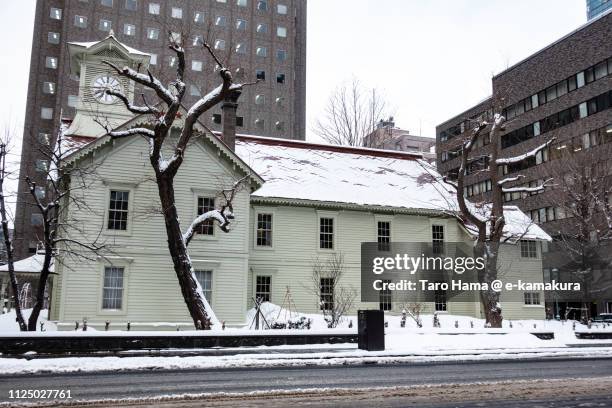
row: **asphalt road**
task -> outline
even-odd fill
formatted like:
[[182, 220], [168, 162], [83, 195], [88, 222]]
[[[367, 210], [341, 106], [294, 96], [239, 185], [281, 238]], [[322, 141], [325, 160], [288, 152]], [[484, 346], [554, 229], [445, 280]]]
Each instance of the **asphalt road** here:
[[[4, 376], [0, 372], [0, 402], [9, 402], [9, 390], [22, 389], [69, 389], [74, 400], [93, 400], [109, 398], [136, 398], [175, 394], [230, 392], [237, 393], [272, 390], [291, 390], [307, 388], [359, 388], [405, 386], [427, 384], [469, 383], [514, 380], [529, 380], [608, 377], [612, 375], [612, 359], [601, 359], [581, 360], [559, 360], [500, 362], [479, 362], [428, 364], [343, 366], [324, 367], [256, 368], [174, 371], [124, 372], [71, 374], [51, 374], [16, 376]], [[596, 406], [612, 406], [612, 399], [600, 395], [598, 400], [589, 401]]]

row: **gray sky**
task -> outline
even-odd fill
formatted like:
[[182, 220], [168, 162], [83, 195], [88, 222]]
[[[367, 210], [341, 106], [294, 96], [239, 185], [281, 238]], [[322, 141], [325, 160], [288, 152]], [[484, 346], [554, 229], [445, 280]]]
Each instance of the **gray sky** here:
[[[586, 23], [585, 0], [308, 0], [307, 128], [323, 109], [329, 94], [338, 84], [356, 77], [366, 85], [383, 91], [399, 126], [427, 136], [435, 136], [435, 125], [486, 97], [490, 92], [490, 76]], [[0, 27], [0, 36], [5, 44], [0, 53], [3, 96], [0, 100], [1, 123], [4, 128], [10, 122], [21, 132], [25, 108], [35, 0], [4, 1], [0, 2], [0, 14], [6, 17]], [[307, 140], [317, 140], [308, 130]]]

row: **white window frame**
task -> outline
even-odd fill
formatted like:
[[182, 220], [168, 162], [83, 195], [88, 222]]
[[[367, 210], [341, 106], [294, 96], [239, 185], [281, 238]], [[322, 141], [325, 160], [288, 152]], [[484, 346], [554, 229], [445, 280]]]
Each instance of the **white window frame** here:
[[[105, 261], [99, 263], [98, 272], [99, 276], [98, 291], [98, 302], [97, 307], [98, 311], [98, 315], [105, 316], [125, 316], [128, 312], [128, 302], [130, 267], [134, 258], [126, 257], [118, 257], [110, 256], [105, 258]], [[114, 267], [123, 268], [123, 283], [122, 302], [121, 309], [103, 309], [104, 284], [105, 270], [108, 267]]]
[[[217, 191], [211, 189], [201, 188], [191, 188], [192, 196], [192, 219], [187, 221], [190, 223], [198, 216], [198, 200], [200, 197], [209, 198], [215, 198], [215, 208], [219, 208], [217, 206], [218, 204]], [[213, 220], [213, 235], [194, 233], [191, 243], [191, 245], [198, 241], [215, 241], [219, 239], [219, 235], [216, 230], [216, 226]]]
[[[327, 253], [334, 252], [338, 251], [338, 234], [339, 230], [338, 217], [338, 212], [333, 212], [317, 210], [316, 213], [316, 248], [318, 252], [322, 252]], [[321, 248], [320, 241], [320, 233], [321, 219], [323, 218], [328, 218], [333, 219], [333, 227], [332, 244], [332, 248]]]
[[[253, 248], [259, 250], [275, 250], [276, 234], [276, 226], [275, 228], [276, 220], [276, 212], [273, 208], [265, 207], [255, 207], [254, 210], [253, 236]], [[261, 246], [257, 244], [258, 218], [258, 214], [270, 214], [272, 217], [272, 226], [271, 235], [272, 233], [271, 245], [267, 246]]]
[[[116, 182], [106, 182], [105, 180], [106, 190], [104, 205], [104, 215], [103, 234], [113, 236], [131, 236], [132, 232], [134, 208], [135, 194], [135, 186], [132, 184]], [[126, 230], [109, 229], [108, 226], [110, 203], [110, 196], [112, 190], [119, 191], [125, 191], [129, 192], [128, 197], [128, 207], [127, 226]]]

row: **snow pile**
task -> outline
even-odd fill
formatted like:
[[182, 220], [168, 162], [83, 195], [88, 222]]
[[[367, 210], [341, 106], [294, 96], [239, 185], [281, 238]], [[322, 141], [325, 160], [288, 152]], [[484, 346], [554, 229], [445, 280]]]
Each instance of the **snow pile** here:
[[[20, 333], [19, 327], [16, 321], [16, 314], [14, 309], [9, 312], [4, 314], [0, 314], [0, 334], [16, 333]], [[37, 326], [37, 331], [41, 330], [40, 329], [40, 322], [44, 322], [44, 330], [48, 332], [55, 332], [57, 329], [55, 324], [47, 320], [48, 314], [48, 309], [43, 309], [40, 313], [39, 319], [39, 323]], [[30, 316], [32, 309], [26, 309], [22, 311], [25, 320], [27, 321]]]

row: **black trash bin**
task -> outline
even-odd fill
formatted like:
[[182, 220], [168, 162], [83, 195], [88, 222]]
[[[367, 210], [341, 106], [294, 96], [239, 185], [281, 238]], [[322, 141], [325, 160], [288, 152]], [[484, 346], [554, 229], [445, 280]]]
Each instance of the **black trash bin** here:
[[358, 310], [358, 348], [361, 349], [371, 351], [380, 351], [385, 349], [384, 334], [384, 312], [380, 310]]

